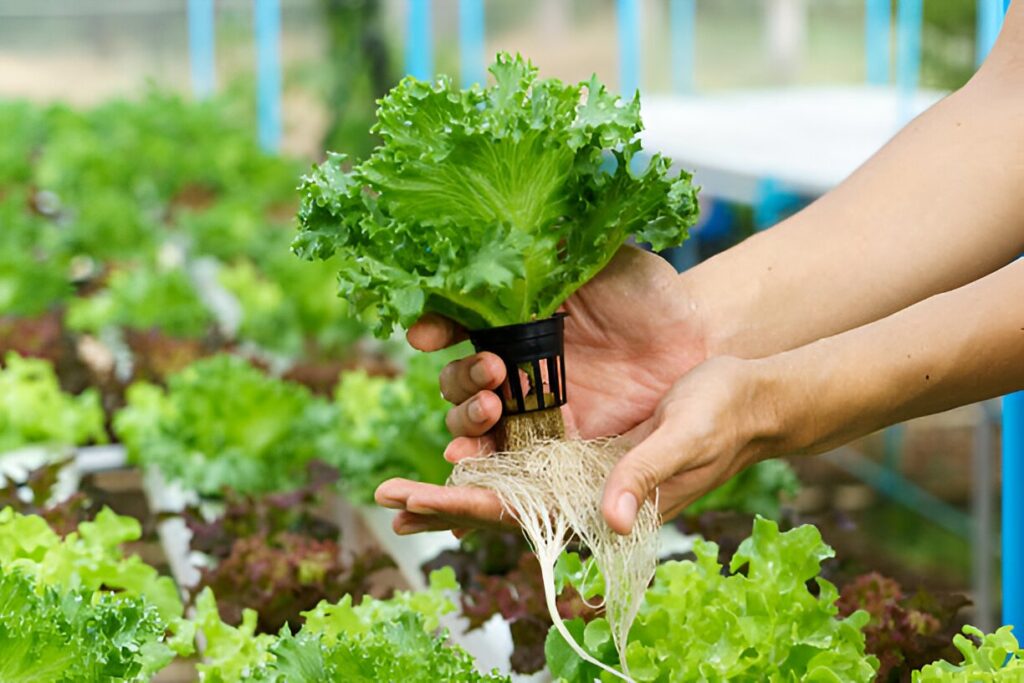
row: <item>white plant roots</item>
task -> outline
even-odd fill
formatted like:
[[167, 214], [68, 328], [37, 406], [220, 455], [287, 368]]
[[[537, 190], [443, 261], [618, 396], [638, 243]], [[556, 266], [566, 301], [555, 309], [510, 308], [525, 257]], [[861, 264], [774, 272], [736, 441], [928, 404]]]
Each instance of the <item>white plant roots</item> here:
[[[659, 519], [655, 505], [647, 501], [641, 506], [632, 533], [625, 536], [615, 533], [607, 524], [601, 512], [601, 498], [606, 478], [627, 448], [619, 440], [584, 440], [538, 439], [508, 452], [464, 460], [457, 464], [449, 480], [450, 485], [486, 488], [496, 493], [507, 511], [519, 524], [533, 548], [541, 567], [548, 610], [557, 630], [580, 657], [625, 680], [629, 680], [625, 657], [628, 634], [657, 565]], [[590, 550], [606, 582], [603, 603], [623, 672], [595, 660], [571, 636], [559, 615], [555, 603], [554, 566], [560, 554], [575, 539]]]

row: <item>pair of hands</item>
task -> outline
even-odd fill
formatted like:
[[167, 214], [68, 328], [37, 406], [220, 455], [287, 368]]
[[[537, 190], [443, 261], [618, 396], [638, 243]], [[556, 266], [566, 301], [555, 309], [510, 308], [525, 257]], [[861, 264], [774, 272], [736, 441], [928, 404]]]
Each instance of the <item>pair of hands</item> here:
[[[617, 463], [604, 488], [602, 507], [607, 523], [618, 533], [630, 532], [640, 503], [657, 491], [662, 516], [671, 517], [760, 457], [758, 419], [764, 405], [750, 362], [724, 356], [709, 358], [709, 342], [697, 309], [688, 298], [674, 269], [660, 257], [631, 247], [622, 248], [607, 268], [566, 301], [565, 345], [568, 403], [563, 409], [568, 431], [584, 439], [622, 434], [633, 448]], [[377, 504], [402, 511], [395, 517], [394, 528], [400, 535], [451, 528], [459, 535], [469, 527], [511, 525], [494, 493], [482, 489], [438, 486], [394, 478], [381, 484], [376, 493]], [[494, 441], [488, 433], [501, 416], [501, 401], [493, 391], [505, 380], [505, 369], [498, 356], [481, 352], [449, 364], [441, 374], [441, 392], [453, 405], [446, 422], [455, 437], [443, 455], [452, 462], [493, 451]], [[446, 319], [428, 314], [408, 331], [408, 341], [424, 352], [441, 349], [465, 339], [465, 332]]]

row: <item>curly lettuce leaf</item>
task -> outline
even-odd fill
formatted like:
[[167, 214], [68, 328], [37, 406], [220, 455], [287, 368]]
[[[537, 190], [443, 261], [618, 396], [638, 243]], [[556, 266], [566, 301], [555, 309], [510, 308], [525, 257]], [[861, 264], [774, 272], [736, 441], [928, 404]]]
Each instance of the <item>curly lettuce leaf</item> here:
[[[717, 559], [718, 547], [713, 543], [698, 540], [694, 549], [696, 561], [668, 562], [659, 567], [630, 634], [626, 652], [629, 674], [637, 681], [781, 682], [792, 681], [866, 682], [874, 680], [878, 660], [866, 654], [863, 628], [869, 619], [866, 612], [857, 612], [845, 618], [837, 618], [837, 589], [819, 576], [821, 561], [834, 555], [813, 526], [803, 526], [781, 534], [776, 523], [757, 517], [751, 536], [742, 543], [724, 575]], [[556, 631], [550, 631], [546, 650], [550, 669], [555, 676], [569, 682], [608, 680], [605, 674], [576, 656]], [[592, 655], [609, 664], [618, 664], [607, 622], [602, 617], [584, 625], [580, 619], [569, 623], [570, 630]], [[817, 596], [808, 589], [807, 582], [813, 579], [817, 585]]]
[[77, 396], [66, 394], [61, 390], [53, 365], [41, 359], [24, 358], [11, 351], [4, 358], [4, 367], [0, 371], [0, 453], [33, 444], [42, 444], [58, 446], [72, 446], [106, 442], [107, 438], [104, 426], [104, 415], [98, 394], [92, 388]]
[[670, 175], [670, 161], [656, 154], [640, 164], [640, 99], [627, 102], [612, 94], [595, 78], [575, 85], [537, 77], [537, 69], [523, 58], [500, 54], [491, 69], [493, 86], [460, 90], [446, 76], [429, 83], [407, 77], [381, 101], [375, 132], [383, 141], [365, 161], [352, 165], [344, 155], [334, 154], [303, 180], [300, 231], [293, 245], [297, 254], [308, 259], [337, 257], [340, 266], [339, 293], [361, 311], [372, 312], [378, 334], [384, 336], [396, 325], [407, 326], [425, 311], [441, 313], [472, 329], [517, 323], [550, 316], [571, 293], [599, 272], [630, 236], [659, 250], [682, 242], [697, 216], [696, 190], [686, 172]]
[[1012, 626], [1003, 626], [994, 633], [985, 635], [979, 628], [968, 625], [963, 627], [963, 635], [957, 634], [952, 641], [964, 658], [958, 666], [946, 661], [939, 661], [928, 665], [912, 674], [913, 683], [951, 683], [965, 681], [984, 683], [1013, 683], [1024, 680], [1024, 650], [1012, 632]]
[[27, 575], [0, 568], [0, 679], [7, 683], [33, 683], [37, 682], [68, 683], [80, 681], [147, 681], [173, 658], [174, 652], [164, 641], [165, 623], [154, 608], [143, 599], [124, 595], [93, 595], [90, 590], [80, 588], [60, 590], [51, 586], [39, 586]]
[[141, 536], [141, 526], [134, 518], [119, 515], [104, 507], [93, 521], [79, 523], [77, 530], [62, 538], [39, 516], [18, 514], [9, 507], [0, 510], [0, 568], [19, 571], [31, 576], [44, 585], [86, 589], [99, 592], [113, 591], [144, 598], [156, 608], [163, 619], [170, 621], [182, 616], [183, 608], [176, 587], [169, 577], [160, 576], [155, 569], [142, 561], [137, 555], [125, 556], [120, 547], [125, 543], [138, 540]]

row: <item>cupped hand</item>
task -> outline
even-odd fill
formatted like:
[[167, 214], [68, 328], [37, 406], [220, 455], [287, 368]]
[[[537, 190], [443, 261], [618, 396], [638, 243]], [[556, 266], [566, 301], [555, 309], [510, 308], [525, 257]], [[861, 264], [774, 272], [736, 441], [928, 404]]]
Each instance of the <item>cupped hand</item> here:
[[[706, 358], [707, 350], [702, 325], [673, 267], [660, 257], [633, 247], [624, 247], [601, 273], [566, 301], [565, 345], [568, 404], [563, 411], [569, 431], [583, 438], [624, 434], [648, 422], [674, 381]], [[441, 374], [441, 393], [455, 405], [446, 418], [454, 437], [443, 455], [451, 462], [492, 451], [494, 440], [488, 433], [501, 416], [501, 403], [494, 391], [505, 379], [505, 369], [498, 356], [482, 352], [451, 363]], [[485, 490], [436, 486], [397, 478], [381, 484], [375, 498], [383, 506], [401, 510], [394, 524], [396, 532], [407, 533], [438, 529], [510, 524], [495, 495]], [[466, 332], [447, 319], [428, 314], [408, 331], [408, 341], [419, 350], [434, 351], [466, 339]]]

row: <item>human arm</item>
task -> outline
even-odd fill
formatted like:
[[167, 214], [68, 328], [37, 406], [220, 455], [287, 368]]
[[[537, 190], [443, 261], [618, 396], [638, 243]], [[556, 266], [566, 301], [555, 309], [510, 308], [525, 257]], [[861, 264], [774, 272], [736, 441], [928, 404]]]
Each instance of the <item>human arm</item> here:
[[712, 352], [748, 357], [768, 355], [878, 319], [929, 296], [966, 284], [999, 268], [1024, 249], [1024, 232], [1021, 228], [1020, 188], [1024, 186], [1024, 23], [1024, 4], [1013, 3], [992, 55], [971, 82], [921, 115], [838, 187], [784, 222], [701, 264], [681, 277], [707, 328]]
[[[1024, 250], [1024, 231], [1020, 227], [1019, 188], [1024, 186], [1024, 8], [1024, 6], [1013, 6], [990, 59], [968, 85], [919, 116], [843, 183], [794, 216], [680, 275], [677, 296], [691, 308], [690, 324], [708, 356], [724, 354], [747, 358], [769, 355], [879, 319], [938, 292], [950, 290], [992, 272]], [[418, 348], [435, 348], [454, 339], [451, 328], [436, 324], [416, 326], [409, 337]], [[485, 411], [483, 425], [492, 426], [500, 414], [496, 400]], [[502, 380], [489, 376], [467, 388], [490, 388]], [[457, 413], [452, 421], [457, 435], [470, 425]]]
[[615, 530], [627, 531], [632, 521], [629, 509], [657, 488], [664, 513], [672, 515], [752, 462], [784, 454], [817, 454], [890, 424], [1024, 388], [1024, 260], [1019, 260], [971, 284], [930, 298], [875, 322], [764, 359], [747, 360], [725, 357], [711, 359], [683, 377], [666, 396], [649, 424], [641, 426], [640, 443], [621, 461], [607, 482], [604, 500], [605, 515]]

